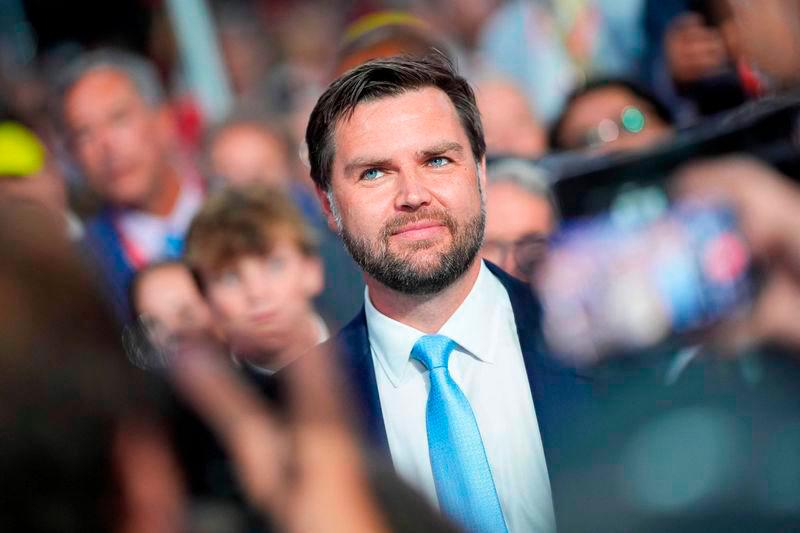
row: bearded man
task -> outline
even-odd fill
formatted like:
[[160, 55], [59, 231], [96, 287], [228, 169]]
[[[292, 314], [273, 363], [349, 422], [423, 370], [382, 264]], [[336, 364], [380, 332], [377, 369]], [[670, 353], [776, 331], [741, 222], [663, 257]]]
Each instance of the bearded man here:
[[363, 309], [335, 340], [372, 444], [389, 455], [397, 472], [468, 531], [555, 531], [555, 517], [550, 477], [557, 464], [561, 424], [589, 390], [586, 382], [574, 373], [559, 367], [543, 355], [539, 303], [528, 287], [477, 256], [484, 235], [485, 142], [473, 90], [442, 55], [421, 58], [397, 57], [371, 61], [351, 70], [330, 85], [313, 110], [306, 135], [312, 177], [331, 227], [337, 230], [367, 279]]

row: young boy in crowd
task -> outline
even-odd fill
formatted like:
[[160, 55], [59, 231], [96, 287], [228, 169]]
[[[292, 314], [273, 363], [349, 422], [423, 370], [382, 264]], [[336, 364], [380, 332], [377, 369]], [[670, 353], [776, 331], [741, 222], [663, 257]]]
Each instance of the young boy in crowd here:
[[225, 189], [210, 197], [191, 224], [186, 241], [185, 258], [210, 308], [213, 321], [230, 348], [234, 359], [241, 364], [266, 374], [272, 374], [315, 345], [327, 339], [329, 334], [324, 322], [314, 308], [312, 300], [323, 288], [322, 264], [317, 255], [317, 240], [290, 198], [283, 193], [260, 184], [253, 184], [242, 187]]

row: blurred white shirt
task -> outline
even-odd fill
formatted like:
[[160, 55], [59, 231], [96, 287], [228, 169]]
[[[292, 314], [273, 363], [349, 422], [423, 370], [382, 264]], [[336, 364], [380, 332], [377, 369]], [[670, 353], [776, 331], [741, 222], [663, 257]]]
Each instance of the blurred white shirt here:
[[[165, 217], [161, 217], [148, 213], [131, 209], [120, 210], [115, 217], [119, 228], [124, 237], [146, 263], [179, 256], [179, 250], [169, 250], [168, 239], [173, 239], [181, 243], [194, 216], [201, 206], [204, 200], [204, 194], [201, 188], [191, 180], [185, 179], [181, 184], [179, 195], [172, 213]], [[135, 265], [139, 268], [144, 265]]]

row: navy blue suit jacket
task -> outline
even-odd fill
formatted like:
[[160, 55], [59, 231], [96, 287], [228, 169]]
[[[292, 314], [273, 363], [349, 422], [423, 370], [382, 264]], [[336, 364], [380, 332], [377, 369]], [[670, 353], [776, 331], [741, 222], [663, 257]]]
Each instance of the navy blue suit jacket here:
[[[541, 328], [541, 305], [527, 285], [509, 275], [496, 266], [487, 262], [488, 268], [502, 283], [509, 295], [515, 318], [520, 343], [549, 472], [552, 483], [560, 465], [563, 438], [572, 438], [573, 432], [570, 422], [575, 419], [577, 414], [584, 414], [591, 397], [589, 380], [570, 369], [563, 367], [546, 355]], [[389, 456], [388, 441], [383, 419], [374, 366], [369, 344], [364, 308], [332, 341], [340, 358], [345, 379], [349, 384], [357, 407], [361, 412], [362, 421], [368, 442], [375, 448]], [[514, 420], [508, 420], [509, 425], [514, 424]]]
[[84, 246], [92, 266], [100, 280], [102, 290], [113, 308], [117, 319], [120, 324], [129, 323], [132, 319], [128, 290], [136, 270], [127, 257], [119, 234], [113, 222], [111, 212], [107, 207], [85, 224]]

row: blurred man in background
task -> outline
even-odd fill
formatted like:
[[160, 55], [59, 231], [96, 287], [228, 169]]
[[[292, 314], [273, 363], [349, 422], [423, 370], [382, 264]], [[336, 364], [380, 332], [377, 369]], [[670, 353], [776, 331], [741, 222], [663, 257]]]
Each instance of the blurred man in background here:
[[261, 183], [274, 189], [286, 192], [300, 209], [307, 220], [316, 225], [320, 225], [322, 218], [316, 199], [306, 183], [294, 175], [295, 166], [291, 163], [299, 157], [290, 153], [289, 141], [285, 134], [265, 119], [260, 118], [253, 113], [242, 111], [231, 116], [208, 131], [206, 138], [204, 154], [208, 171], [212, 177], [212, 185], [217, 188], [227, 186], [240, 186], [252, 183]]
[[115, 309], [121, 320], [129, 319], [127, 293], [132, 274], [152, 261], [181, 255], [184, 234], [195, 211], [203, 201], [203, 187], [198, 178], [180, 158], [175, 141], [172, 117], [165, 106], [164, 96], [156, 71], [146, 60], [130, 53], [112, 50], [98, 50], [79, 57], [61, 73], [57, 94], [61, 120], [68, 145], [89, 186], [102, 201], [102, 210], [86, 224], [86, 242], [93, 255]]
[[556, 228], [558, 221], [558, 210], [547, 180], [547, 175], [528, 161], [507, 159], [487, 165], [486, 214], [486, 230], [481, 255], [520, 279], [528, 281], [533, 268], [546, 251], [547, 238]]
[[276, 188], [287, 190], [293, 185], [292, 167], [289, 162], [289, 151], [287, 142], [281, 133], [267, 123], [249, 115], [243, 114], [239, 117], [232, 117], [211, 130], [207, 137], [206, 146], [207, 161], [210, 174], [223, 183], [218, 185], [241, 185], [257, 182]]
[[478, 81], [476, 85], [476, 96], [485, 131], [488, 156], [512, 156], [531, 159], [542, 156], [547, 150], [547, 138], [546, 131], [537, 118], [526, 96], [514, 82], [509, 79], [490, 77]]

